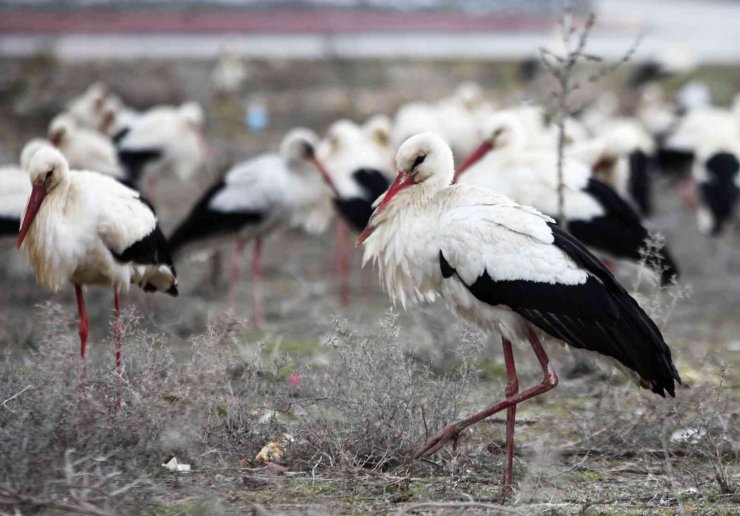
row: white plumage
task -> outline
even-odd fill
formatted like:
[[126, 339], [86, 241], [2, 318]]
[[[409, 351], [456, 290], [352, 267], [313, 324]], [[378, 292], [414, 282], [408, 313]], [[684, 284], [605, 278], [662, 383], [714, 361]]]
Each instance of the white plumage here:
[[108, 138], [99, 132], [81, 127], [69, 113], [63, 113], [54, 118], [49, 125], [48, 138], [59, 150], [63, 154], [72, 170], [90, 170], [111, 176], [117, 179], [124, 179], [126, 174], [118, 160], [116, 148]]
[[158, 231], [156, 217], [150, 208], [141, 201], [138, 193], [109, 177], [91, 172], [70, 171], [62, 155], [48, 147], [39, 150], [32, 156], [30, 166], [31, 183], [47, 190], [22, 241], [37, 279], [46, 288], [56, 290], [68, 282], [80, 285], [92, 284], [113, 286], [116, 291], [127, 291], [130, 283], [165, 291], [176, 288], [177, 283], [174, 270], [167, 262], [166, 252], [161, 258], [161, 262], [143, 263], [138, 260], [123, 260], [119, 257], [129, 248]]
[[145, 175], [158, 176], [164, 174], [174, 174], [183, 181], [190, 180], [202, 166], [205, 159], [205, 147], [203, 139], [204, 114], [201, 107], [197, 103], [189, 102], [178, 107], [164, 106], [153, 108], [130, 121], [125, 133], [121, 136], [117, 144], [119, 158], [131, 178], [135, 179]]
[[[574, 238], [557, 227], [549, 217], [488, 190], [466, 185], [452, 185], [453, 159], [449, 147], [435, 134], [423, 133], [408, 140], [399, 149], [397, 159], [398, 177], [383, 196], [359, 242], [365, 246], [364, 260], [376, 263], [383, 281], [392, 298], [405, 304], [407, 300], [424, 301], [441, 296], [460, 316], [486, 330], [496, 330], [501, 334], [507, 372], [506, 399], [448, 426], [430, 439], [415, 456], [422, 457], [434, 453], [451, 440], [456, 441], [463, 429], [502, 410], [507, 409], [506, 465], [503, 486], [511, 490], [515, 412], [517, 404], [551, 389], [559, 383], [539, 339], [546, 336], [576, 348], [595, 351], [615, 362], [633, 378], [660, 395], [674, 394], [674, 383], [680, 380], [669, 351], [657, 327], [603, 266]], [[542, 382], [519, 393], [511, 342], [530, 341], [544, 374]]]

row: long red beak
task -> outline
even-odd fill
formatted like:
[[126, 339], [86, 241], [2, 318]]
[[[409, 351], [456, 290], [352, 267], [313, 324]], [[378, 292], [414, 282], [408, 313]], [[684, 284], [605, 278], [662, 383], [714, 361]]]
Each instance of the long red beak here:
[[321, 161], [314, 156], [310, 158], [310, 160], [319, 172], [322, 177], [335, 196], [338, 196], [338, 191], [331, 177]]
[[412, 175], [405, 172], [399, 171], [396, 178], [385, 193], [383, 198], [379, 205], [375, 209], [367, 225], [358, 238], [356, 242], [356, 246], [360, 247], [372, 233], [374, 229], [372, 222], [374, 218], [384, 210], [395, 195], [402, 190], [414, 184], [413, 177]]
[[41, 185], [34, 185], [25, 211], [25, 215], [21, 225], [18, 237], [16, 243], [16, 249], [20, 249], [20, 248], [31, 225], [42, 203], [46, 194], [45, 186]]
[[493, 144], [489, 141], [484, 141], [463, 163], [458, 169], [455, 173], [453, 180], [454, 183], [461, 174], [481, 159], [490, 151], [494, 148]]

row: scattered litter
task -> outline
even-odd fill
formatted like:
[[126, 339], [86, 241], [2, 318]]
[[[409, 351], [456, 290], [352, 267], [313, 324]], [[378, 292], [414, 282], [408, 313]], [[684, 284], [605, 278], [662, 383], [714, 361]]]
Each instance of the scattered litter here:
[[290, 384], [294, 386], [296, 386], [300, 383], [301, 379], [300, 375], [294, 372], [295, 373], [290, 374], [288, 378]]
[[255, 458], [256, 462], [263, 464], [278, 461], [282, 458], [284, 451], [284, 447], [286, 443], [290, 443], [294, 441], [292, 434], [284, 433], [277, 439], [270, 442], [262, 448]]
[[192, 467], [188, 464], [180, 463], [174, 455], [170, 460], [162, 465], [165, 468], [172, 472], [190, 472]]
[[692, 428], [688, 428], [678, 429], [671, 434], [670, 438], [670, 442], [674, 443], [691, 444], [697, 444], [706, 433], [704, 429]]

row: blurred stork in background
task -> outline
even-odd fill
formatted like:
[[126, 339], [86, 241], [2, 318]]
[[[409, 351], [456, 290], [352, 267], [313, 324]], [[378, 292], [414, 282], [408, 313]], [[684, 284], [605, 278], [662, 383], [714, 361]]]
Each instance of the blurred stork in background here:
[[[526, 131], [519, 118], [511, 113], [499, 112], [489, 118], [482, 133], [485, 139], [478, 149], [457, 170], [455, 181], [489, 188], [525, 206], [531, 206], [554, 218], [559, 216], [559, 204], [556, 150], [545, 147], [528, 147]], [[642, 259], [641, 250], [645, 245], [648, 233], [634, 209], [609, 186], [594, 178], [588, 165], [572, 158], [567, 158], [563, 168], [564, 190], [563, 208], [569, 231], [588, 246], [611, 257], [629, 260], [638, 264]], [[652, 264], [660, 276], [662, 284], [668, 284], [679, 272], [668, 250], [663, 248], [658, 263]]]
[[133, 118], [128, 125], [117, 136], [116, 145], [119, 159], [132, 182], [137, 183], [145, 177], [147, 198], [156, 199], [156, 183], [158, 176], [171, 173], [183, 181], [189, 181], [202, 167], [205, 161], [206, 151], [204, 136], [204, 115], [202, 107], [197, 102], [187, 102], [179, 106], [157, 106]]
[[332, 214], [329, 192], [315, 168], [315, 149], [319, 138], [310, 130], [299, 128], [290, 131], [284, 136], [278, 153], [261, 154], [247, 161], [236, 164], [228, 170], [224, 178], [209, 188], [174, 231], [169, 241], [173, 254], [180, 258], [186, 248], [195, 244], [212, 244], [215, 239], [236, 239], [231, 271], [229, 305], [233, 311], [236, 301], [236, 289], [243, 249], [247, 241], [254, 240], [255, 244], [252, 266], [253, 321], [254, 327], [261, 330], [264, 326], [261, 283], [262, 267], [262, 241], [268, 235], [280, 230], [299, 227], [310, 233], [320, 233], [326, 229]]
[[363, 127], [349, 120], [338, 120], [331, 125], [317, 150], [318, 166], [323, 178], [333, 193], [334, 205], [339, 216], [336, 227], [334, 262], [334, 270], [339, 279], [340, 295], [341, 302], [346, 305], [349, 301], [350, 292], [349, 281], [349, 254], [351, 250], [350, 229], [359, 232], [365, 228], [372, 212], [372, 206], [378, 196], [387, 189], [392, 171], [392, 151], [390, 147], [389, 120], [376, 116], [368, 120]]

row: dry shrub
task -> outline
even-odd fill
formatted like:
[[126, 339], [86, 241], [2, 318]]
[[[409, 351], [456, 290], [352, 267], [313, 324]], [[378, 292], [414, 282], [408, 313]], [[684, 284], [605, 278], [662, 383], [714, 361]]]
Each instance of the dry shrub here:
[[[325, 361], [303, 364], [297, 386], [285, 377], [294, 367], [284, 355], [266, 354], [258, 344], [244, 340], [240, 321], [225, 319], [187, 341], [187, 347], [173, 345], [165, 334], [145, 330], [132, 308], [123, 313], [124, 374], [120, 380], [114, 373], [113, 342], [91, 343], [86, 381], [80, 388], [79, 346], [74, 315], [50, 303], [40, 308], [38, 320], [43, 321], [43, 335], [24, 363], [7, 355], [0, 367], [4, 382], [0, 387], [0, 456], [0, 506], [57, 508], [70, 505], [80, 512], [131, 510], [168, 497], [170, 474], [160, 465], [173, 456], [199, 471], [215, 465], [237, 467], [252, 460], [263, 445], [287, 431], [296, 437], [284, 459], [291, 468], [313, 468], [319, 460], [325, 465], [389, 467], [407, 457], [418, 439], [456, 418], [463, 397], [474, 377], [468, 358], [478, 344], [471, 337], [461, 340], [458, 365], [440, 376], [408, 354], [408, 343], [400, 342], [395, 317], [390, 315], [381, 320], [377, 334], [361, 338], [339, 323], [323, 348]], [[123, 408], [114, 409], [119, 395]]]
[[457, 418], [465, 394], [475, 379], [470, 358], [480, 345], [472, 336], [463, 336], [457, 350], [458, 363], [441, 375], [435, 374], [429, 366], [419, 362], [409, 352], [408, 344], [400, 341], [395, 317], [389, 314], [381, 321], [376, 335], [360, 337], [337, 322], [334, 335], [326, 344], [333, 359], [329, 366], [307, 375], [301, 398], [292, 404], [299, 407], [305, 422], [290, 451], [310, 465], [361, 467], [384, 470], [407, 460], [424, 437], [436, 433], [439, 429]]

